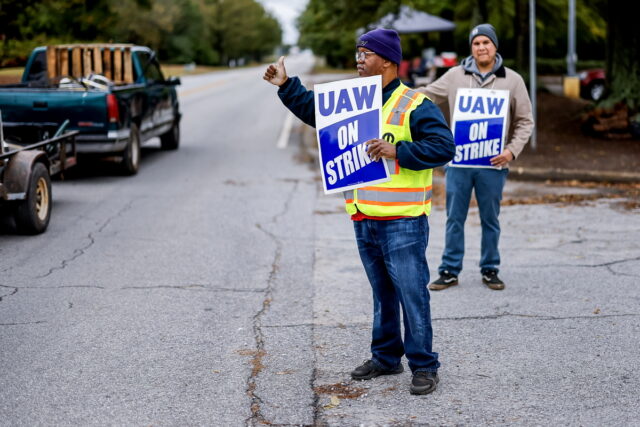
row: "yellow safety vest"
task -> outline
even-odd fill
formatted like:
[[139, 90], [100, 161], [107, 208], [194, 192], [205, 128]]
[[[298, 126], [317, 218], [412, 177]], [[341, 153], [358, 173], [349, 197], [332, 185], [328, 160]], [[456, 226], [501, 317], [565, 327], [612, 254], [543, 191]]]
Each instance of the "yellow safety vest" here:
[[[431, 210], [432, 184], [432, 169], [416, 171], [400, 167], [397, 159], [382, 159], [387, 161], [391, 177], [390, 181], [377, 185], [364, 187], [344, 192], [347, 212], [352, 215], [359, 211], [366, 215], [383, 217], [390, 216], [419, 216], [424, 214], [429, 215]], [[385, 139], [394, 145], [399, 141], [412, 141], [410, 126], [410, 115], [427, 97], [420, 93], [410, 89], [402, 83], [394, 91], [383, 107], [382, 112], [383, 123], [382, 132]]]

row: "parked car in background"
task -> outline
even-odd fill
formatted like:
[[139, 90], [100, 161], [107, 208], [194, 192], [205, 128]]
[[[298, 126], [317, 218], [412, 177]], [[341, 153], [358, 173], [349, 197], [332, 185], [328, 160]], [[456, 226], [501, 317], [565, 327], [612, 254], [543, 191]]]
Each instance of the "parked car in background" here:
[[68, 130], [77, 131], [76, 144], [78, 153], [115, 157], [124, 173], [133, 174], [138, 172], [141, 145], [153, 137], [160, 137], [162, 149], [173, 150], [178, 148], [180, 136], [179, 126], [181, 116], [176, 88], [181, 82], [178, 78], [165, 79], [154, 52], [146, 47], [127, 44], [75, 44], [38, 47], [31, 53], [20, 84], [0, 86], [0, 107], [4, 124], [5, 138], [17, 145], [47, 139], [65, 119], [69, 120]]
[[605, 72], [604, 69], [591, 69], [583, 71], [578, 74], [580, 81], [580, 90], [582, 98], [598, 101], [604, 97], [606, 86]]

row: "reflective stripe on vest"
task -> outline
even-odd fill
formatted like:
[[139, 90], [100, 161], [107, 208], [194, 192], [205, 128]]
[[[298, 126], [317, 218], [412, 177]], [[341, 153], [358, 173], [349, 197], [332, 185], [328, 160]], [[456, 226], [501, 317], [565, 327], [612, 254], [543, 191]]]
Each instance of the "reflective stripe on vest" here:
[[409, 110], [414, 100], [419, 97], [419, 93], [413, 90], [407, 89], [403, 90], [402, 96], [400, 96], [393, 108], [391, 113], [386, 123], [388, 124], [402, 126], [404, 125], [405, 112]]
[[363, 187], [358, 190], [358, 204], [365, 204], [383, 206], [399, 206], [420, 205], [428, 203], [431, 201], [432, 187], [408, 188], [401, 188]]
[[389, 173], [392, 174], [398, 174], [399, 172], [399, 165], [396, 159], [383, 159], [386, 161], [388, 168]]
[[[396, 206], [419, 205], [431, 203], [432, 195], [432, 187], [409, 189], [378, 188], [374, 187], [363, 187], [358, 190], [359, 203], [372, 205], [391, 206]], [[346, 203], [354, 203], [354, 190], [351, 190], [342, 192]]]

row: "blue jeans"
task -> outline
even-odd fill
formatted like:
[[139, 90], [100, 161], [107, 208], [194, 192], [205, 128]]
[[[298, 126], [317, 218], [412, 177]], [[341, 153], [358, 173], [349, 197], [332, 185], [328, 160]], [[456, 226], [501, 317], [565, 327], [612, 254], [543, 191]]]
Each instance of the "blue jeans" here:
[[[402, 356], [406, 354], [411, 372], [422, 371], [437, 372], [439, 365], [438, 354], [432, 351], [432, 340], [433, 336], [430, 313], [430, 298], [426, 285], [429, 281], [429, 272], [425, 253], [427, 245], [429, 229], [427, 217], [423, 215], [419, 217], [390, 220], [371, 220], [353, 221], [360, 256], [373, 292], [373, 306], [374, 310], [371, 349], [373, 361], [383, 369], [395, 369], [401, 362]], [[405, 328], [404, 343], [401, 334], [400, 311], [401, 309]]]
[[472, 190], [475, 189], [482, 229], [480, 267], [481, 273], [492, 270], [498, 272], [500, 263], [500, 256], [498, 248], [500, 233], [499, 215], [503, 189], [507, 178], [508, 169], [500, 169], [448, 167], [446, 171], [446, 208], [447, 218], [446, 225], [445, 248], [439, 268], [440, 273], [446, 270], [455, 275], [459, 274], [462, 269], [465, 246], [464, 241], [464, 226], [467, 216]]

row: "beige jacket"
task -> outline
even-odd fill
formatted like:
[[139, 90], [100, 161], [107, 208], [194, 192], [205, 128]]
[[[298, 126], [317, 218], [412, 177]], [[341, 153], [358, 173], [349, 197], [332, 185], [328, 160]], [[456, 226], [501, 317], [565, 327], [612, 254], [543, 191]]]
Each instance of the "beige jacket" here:
[[526, 87], [522, 78], [518, 73], [506, 67], [501, 67], [483, 82], [477, 75], [467, 72], [460, 65], [452, 68], [441, 77], [427, 86], [415, 89], [428, 96], [433, 102], [439, 106], [445, 116], [451, 121], [453, 111], [450, 107], [454, 105], [458, 88], [480, 88], [503, 90], [509, 90], [510, 94], [508, 122], [508, 130], [506, 146], [516, 158], [521, 153], [533, 130], [534, 125], [531, 102]]

